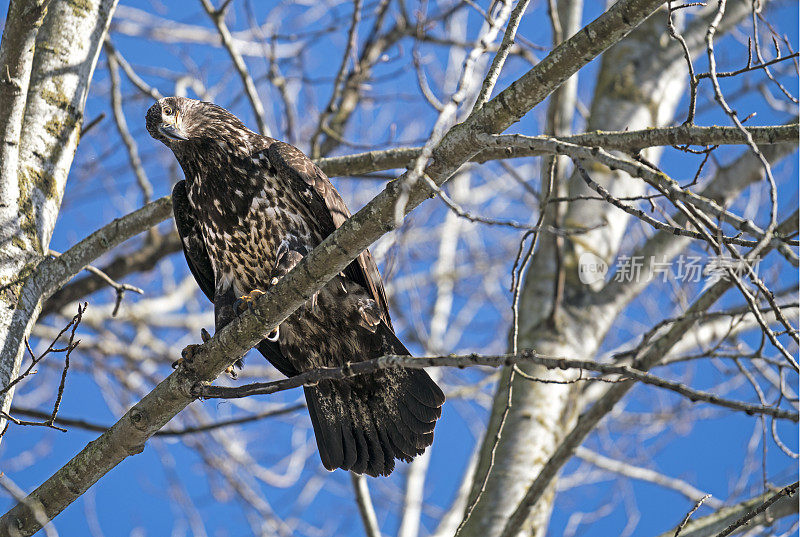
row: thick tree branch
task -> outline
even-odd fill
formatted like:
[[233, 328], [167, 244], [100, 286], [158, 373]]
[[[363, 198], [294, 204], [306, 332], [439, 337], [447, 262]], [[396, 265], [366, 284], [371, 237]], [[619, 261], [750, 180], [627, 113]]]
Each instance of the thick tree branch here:
[[[492, 160], [526, 157], [553, 154], [544, 146], [538, 146], [538, 141], [556, 140], [577, 145], [632, 152], [649, 147], [677, 145], [742, 145], [746, 143], [744, 135], [735, 127], [702, 126], [681, 126], [614, 132], [596, 131], [576, 135], [559, 137], [537, 136], [528, 137], [532, 142], [530, 147], [510, 146], [493, 147], [486, 143], [482, 150], [472, 157], [470, 161], [482, 163]], [[366, 173], [408, 167], [420, 153], [421, 147], [380, 150], [343, 156], [317, 159], [317, 164], [330, 176], [360, 175]], [[757, 144], [798, 143], [798, 123], [788, 125], [757, 127], [746, 127]]]
[[[125, 458], [142, 451], [147, 440], [193, 400], [192, 387], [199, 382], [211, 382], [239, 357], [254, 346], [374, 241], [398, 225], [395, 208], [401, 179], [392, 183], [309, 254], [275, 286], [255, 303], [252, 311], [243, 315], [220, 331], [208, 342], [197, 348], [191, 373], [181, 369], [171, 374], [125, 414], [112, 428], [86, 447], [30, 495], [45, 500], [48, 517], [53, 518], [88, 489], [96, 481]], [[433, 152], [434, 161], [424, 172], [438, 184], [442, 184], [478, 150], [477, 135], [481, 133], [499, 133], [517, 121], [569, 77], [614, 43], [621, 39], [661, 5], [662, 0], [621, 0], [581, 31], [558, 47], [541, 62], [464, 122], [452, 128]], [[30, 535], [41, 526], [21, 502], [0, 519], [0, 527], [17, 526], [21, 535]], [[430, 195], [424, 182], [417, 182], [410, 190], [404, 212], [410, 212]]]
[[[712, 514], [705, 517], [692, 520], [686, 524], [680, 533], [680, 537], [715, 537], [742, 518], [752, 513], [772, 500], [776, 499], [766, 509], [750, 519], [747, 525], [738, 527], [741, 529], [753, 528], [760, 525], [768, 526], [780, 519], [798, 513], [798, 503], [796, 495], [797, 484], [786, 486], [778, 492], [768, 492], [732, 506], [723, 508]], [[658, 537], [675, 537], [675, 530], [669, 530]], [[794, 491], [790, 492], [793, 486]]]
[[[159, 261], [165, 257], [181, 250], [181, 242], [177, 233], [174, 229], [166, 233], [153, 235], [137, 250], [120, 254], [104, 266], [100, 270], [111, 278], [117, 280], [135, 272], [146, 272], [152, 270]], [[105, 282], [98, 275], [92, 274], [69, 283], [57, 291], [44, 303], [40, 317], [44, 316], [59, 310], [68, 304], [84, 297], [106, 286]], [[171, 216], [171, 205], [154, 215], [152, 221]]]
[[[24, 350], [24, 342], [38, 316], [41, 306], [41, 295], [23, 283], [47, 251], [59, 210], [68, 174], [79, 139], [86, 97], [104, 36], [118, 0], [85, 0], [77, 7], [67, 0], [51, 0], [39, 31], [35, 33], [36, 45], [30, 69], [30, 79], [22, 117], [12, 117], [8, 121], [19, 122], [18, 139], [18, 160], [14, 177], [7, 177], [0, 189], [0, 300], [0, 386], [6, 385], [18, 373]], [[8, 412], [14, 390], [7, 392], [0, 401], [0, 411]], [[15, 2], [22, 10], [38, 6], [29, 15], [37, 15], [42, 3]], [[16, 110], [20, 102], [0, 103]], [[29, 32], [22, 42], [30, 44], [32, 36]], [[0, 417], [0, 430], [6, 421]], [[23, 22], [31, 22], [24, 15]]]
[[[606, 416], [622, 398], [632, 386], [629, 382], [611, 385], [602, 397], [579, 417], [574, 427], [569, 432], [549, 459], [508, 520], [501, 534], [502, 537], [509, 537], [516, 535], [533, 507], [561, 468], [571, 457], [576, 449], [602, 418]], [[697, 315], [708, 310], [732, 285], [731, 280], [721, 279], [711, 286], [686, 309], [684, 316], [677, 320], [666, 333], [651, 342], [637, 354], [633, 362], [635, 368], [645, 372], [655, 365], [686, 334], [697, 321]], [[780, 232], [790, 233], [798, 229], [797, 217], [795, 215], [778, 227]], [[769, 247], [763, 251], [764, 255]]]

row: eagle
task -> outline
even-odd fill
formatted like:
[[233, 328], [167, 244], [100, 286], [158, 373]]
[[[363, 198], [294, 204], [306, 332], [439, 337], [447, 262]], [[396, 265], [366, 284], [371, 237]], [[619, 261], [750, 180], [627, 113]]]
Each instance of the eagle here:
[[[216, 104], [182, 97], [167, 97], [156, 102], [145, 115], [148, 134], [171, 149], [186, 177], [174, 186], [172, 194], [174, 217], [189, 268], [203, 293], [214, 303], [215, 329], [220, 330], [297, 264], [308, 253], [351, 216], [346, 205], [325, 174], [297, 147], [250, 131], [239, 118]], [[338, 380], [325, 380], [303, 389], [322, 464], [328, 470], [339, 468], [371, 476], [390, 475], [397, 459], [409, 462], [432, 444], [434, 428], [445, 399], [443, 393], [424, 370], [395, 368]], [[389, 354], [411, 355], [394, 333], [380, 273], [368, 249], [363, 252], [348, 266], [255, 347], [281, 373], [290, 377], [319, 367], [337, 367]]]

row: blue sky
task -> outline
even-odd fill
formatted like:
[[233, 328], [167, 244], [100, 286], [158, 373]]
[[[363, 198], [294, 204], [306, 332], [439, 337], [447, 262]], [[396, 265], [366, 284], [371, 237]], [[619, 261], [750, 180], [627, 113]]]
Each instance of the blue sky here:
[[[176, 441], [156, 439], [142, 453], [123, 462], [55, 520], [61, 535], [88, 535], [100, 528], [103, 535], [192, 535], [189, 527], [176, 514], [167, 491], [176, 476], [201, 513], [208, 536], [244, 536], [252, 533], [239, 505], [214, 496], [198, 452]], [[611, 420], [587, 440], [586, 447], [685, 480], [719, 498], [737, 500], [760, 492], [760, 471], [739, 491], [735, 485], [759, 420], [739, 413], [691, 403], [670, 393], [639, 385], [621, 403], [632, 417], [659, 409], [690, 413], [701, 408], [709, 414], [685, 430], [655, 431], [647, 438], [645, 422], [636, 436]], [[142, 200], [110, 116], [79, 147], [51, 247], [62, 252], [95, 229], [141, 206]], [[575, 512], [592, 512], [612, 498], [635, 497], [635, 508], [621, 500], [607, 515], [582, 528], [580, 535], [619, 535], [637, 509], [641, 516], [634, 535], [656, 535], [676, 525], [693, 503], [677, 493], [644, 482], [607, 479], [559, 493], [548, 535], [561, 535]], [[137, 37], [111, 34], [117, 48], [147, 82], [169, 95], [174, 85], [165, 74], [194, 69], [209, 88], [219, 86], [217, 100], [256, 127], [223, 49], [198, 45], [187, 47], [148, 43]], [[301, 479], [286, 489], [257, 484], [279, 517], [301, 516], [305, 523], [343, 536], [364, 534], [345, 472], [326, 473], [315, 454], [307, 462]], [[425, 497], [430, 506], [423, 514], [423, 534], [434, 529], [443, 509], [448, 508], [487, 412], [475, 403], [455, 400], [447, 404], [437, 427]], [[32, 489], [98, 435], [71, 427], [68, 433], [15, 426], [0, 445], [0, 467], [24, 489]], [[143, 118], [152, 101], [138, 93], [123, 76], [124, 109], [157, 196], [168, 194], [177, 172], [169, 152], [146, 135]], [[298, 95], [298, 110], [311, 115], [325, 106], [344, 44], [344, 31], [314, 40]], [[382, 115], [382, 97], [417, 93], [414, 71], [406, 69], [410, 52], [399, 58], [391, 58], [376, 69], [368, 94], [373, 98], [353, 119], [348, 138], [371, 144], [363, 138]], [[81, 349], [76, 352], [60, 415], [109, 424], [116, 420], [91, 375], [81, 371]], [[654, 307], [666, 316], [676, 312], [675, 294], [666, 286], [655, 285], [625, 311], [602, 348], [608, 352], [650, 327]], [[276, 418], [238, 428], [236, 433], [257, 440], [247, 444], [258, 461], [280, 461], [293, 447], [291, 419]], [[508, 313], [487, 305], [477, 314], [454, 350], [500, 351], [504, 348]], [[428, 106], [416, 98], [397, 110], [396, 132], [389, 125], [380, 135], [385, 147], [421, 142], [435, 118]], [[396, 534], [405, 473], [400, 469], [389, 479], [369, 480], [382, 532]], [[198, 1], [159, 2], [123, 0], [123, 5], [157, 13], [162, 17], [213, 29]], [[699, 359], [692, 364], [658, 369], [658, 375], [683, 379], [699, 390], [715, 386], [731, 365]], [[180, 253], [170, 257], [165, 268], [129, 277], [124, 280], [154, 292], [188, 274]], [[798, 205], [796, 154], [773, 169], [780, 186], [779, 208], [784, 215]], [[777, 484], [796, 480], [797, 466], [768, 439], [765, 460], [766, 477]], [[424, 316], [429, 300], [409, 292], [396, 297], [393, 314], [400, 317], [401, 338], [412, 343], [411, 309]], [[101, 55], [86, 109], [87, 120], [108, 111], [108, 78], [105, 57]], [[798, 41], [798, 3], [778, 2], [767, 16], [797, 49]], [[664, 171], [686, 183], [702, 158], [667, 149], [661, 162]], [[394, 277], [428, 270], [423, 248], [414, 253], [400, 251], [383, 269]], [[749, 123], [762, 125], [785, 121], [787, 116], [774, 112], [760, 95], [752, 94], [736, 102], [738, 109], [758, 114]], [[378, 191], [379, 183], [333, 178], [354, 211]], [[537, 45], [549, 43], [549, 25], [543, 23], [543, 2], [535, 3], [519, 32]], [[760, 265], [776, 289], [797, 283], [797, 274], [773, 254]], [[743, 48], [741, 33], [723, 39], [717, 50], [721, 70], [740, 67]], [[287, 7], [271, 2], [253, 2], [257, 20], [278, 9], [288, 26], [309, 7]], [[442, 220], [445, 210], [431, 201], [405, 227], [420, 230]], [[600, 61], [594, 61], [580, 73], [579, 98], [589, 104]], [[539, 134], [543, 105], [512, 127], [511, 133]], [[473, 371], [445, 371], [445, 380], [451, 385], [475, 382], [485, 374]], [[529, 67], [512, 56], [497, 88], [503, 88]], [[519, 233], [499, 231], [489, 255], [504, 255]], [[36, 388], [59, 371], [57, 363], [20, 390], [36, 401]], [[713, 107], [698, 115], [698, 125], [729, 124], [728, 119]], [[797, 452], [798, 446], [796, 425], [777, 424], [784, 443]], [[248, 27], [244, 1], [234, 0], [235, 18], [229, 22], [235, 31]], [[520, 198], [507, 206], [508, 216], [526, 220], [532, 206]], [[320, 21], [348, 21], [350, 4], [335, 5]], [[224, 400], [198, 403], [225, 416], [237, 410]], [[270, 396], [272, 402], [293, 403], [303, 398], [299, 389]], [[281, 115], [274, 92], [263, 90], [269, 118]], [[727, 396], [753, 402], [752, 389], [741, 384]], [[764, 186], [756, 186], [732, 208], [743, 211], [749, 198], [765, 194]], [[467, 303], [471, 288], [463, 284], [454, 299], [456, 311]], [[600, 14], [603, 2], [587, 2], [584, 23]], [[309, 506], [302, 500], [323, 478], [325, 486]], [[731, 161], [742, 152], [737, 149], [717, 152], [721, 165]], [[247, 58], [255, 74], [263, 74], [267, 64], [260, 58]], [[112, 292], [104, 289], [90, 298], [90, 305], [110, 300]], [[169, 342], [188, 336], [166, 329], [157, 334]], [[740, 304], [739, 295], [728, 293], [719, 306]], [[187, 312], [211, 306], [199, 297], [186, 308]], [[751, 332], [741, 340], [757, 348], [759, 335]], [[285, 137], [285, 124], [272, 122], [276, 137]], [[426, 53], [443, 62], [445, 51], [429, 48]], [[734, 93], [741, 81], [724, 82], [723, 90]], [[581, 467], [579, 461], [571, 461], [564, 470], [567, 475]], [[797, 95], [797, 78], [785, 77], [790, 89]], [[166, 366], [149, 374], [162, 379], [170, 370]], [[699, 295], [701, 284], [686, 291], [690, 299]], [[474, 36], [479, 20], [473, 15], [468, 19]], [[33, 465], [24, 460], [31, 449], [36, 455]], [[360, 151], [340, 146], [337, 155]], [[767, 212], [761, 211], [755, 220], [763, 225]], [[298, 139], [297, 146], [307, 150], [307, 139]], [[705, 69], [705, 59], [699, 58], [697, 68]], [[121, 326], [120, 339], [131, 338]], [[47, 408], [48, 398], [42, 397], [41, 408]], [[712, 512], [703, 506], [697, 516]], [[262, 359], [251, 354], [249, 364]], [[415, 129], [403, 125], [417, 120]], [[279, 43], [292, 44], [289, 35]]]

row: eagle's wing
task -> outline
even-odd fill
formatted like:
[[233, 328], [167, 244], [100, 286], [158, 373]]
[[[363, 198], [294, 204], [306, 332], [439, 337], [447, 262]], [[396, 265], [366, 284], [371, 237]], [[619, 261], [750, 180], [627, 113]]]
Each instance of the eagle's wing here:
[[[266, 155], [271, 165], [276, 169], [277, 173], [289, 178], [297, 184], [298, 190], [308, 192], [306, 197], [324, 236], [327, 236], [344, 223], [351, 215], [343, 200], [322, 170], [303, 153], [292, 145], [275, 140], [269, 147]], [[373, 258], [368, 250], [364, 250], [344, 271], [345, 275], [368, 290], [380, 309], [383, 319], [391, 329], [391, 324], [386, 297], [380, 274]]]
[[[174, 219], [181, 241], [185, 257], [190, 270], [200, 288], [207, 297], [215, 305], [215, 330], [219, 330], [233, 319], [236, 296], [231, 289], [216, 289], [214, 271], [199, 224], [196, 219], [188, 199], [185, 180], [181, 180], [173, 187], [172, 198]], [[256, 348], [274, 365], [283, 373], [288, 376], [298, 374], [296, 370], [283, 355], [278, 344], [265, 339]], [[241, 362], [237, 360], [237, 365], [241, 368]]]
[[177, 182], [173, 188], [172, 197], [174, 219], [181, 241], [185, 257], [190, 270], [204, 294], [213, 302], [215, 291], [215, 281], [213, 269], [200, 228], [189, 203], [185, 179]]

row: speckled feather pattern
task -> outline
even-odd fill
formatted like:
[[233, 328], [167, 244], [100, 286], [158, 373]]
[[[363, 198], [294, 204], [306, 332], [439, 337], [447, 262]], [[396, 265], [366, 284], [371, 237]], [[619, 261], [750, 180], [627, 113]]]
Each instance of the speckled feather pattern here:
[[[173, 197], [176, 221], [189, 265], [203, 291], [215, 302], [218, 329], [232, 318], [218, 313], [224, 307], [230, 308], [231, 297], [244, 295], [255, 289], [266, 290], [351, 215], [324, 174], [301, 151], [288, 144], [251, 132], [231, 113], [210, 103], [174, 97], [161, 100], [148, 111], [147, 127], [152, 136], [172, 149], [187, 179], [175, 186]], [[394, 458], [408, 461], [432, 443], [434, 427], [444, 401], [441, 391], [422, 370], [389, 370], [344, 381], [327, 381], [305, 391], [323, 463], [327, 469], [342, 468], [372, 475], [388, 475], [394, 467]], [[336, 366], [389, 354], [409, 354], [393, 332], [380, 275], [367, 251], [280, 325], [277, 343], [257, 346], [284, 374], [291, 375], [321, 366]]]

